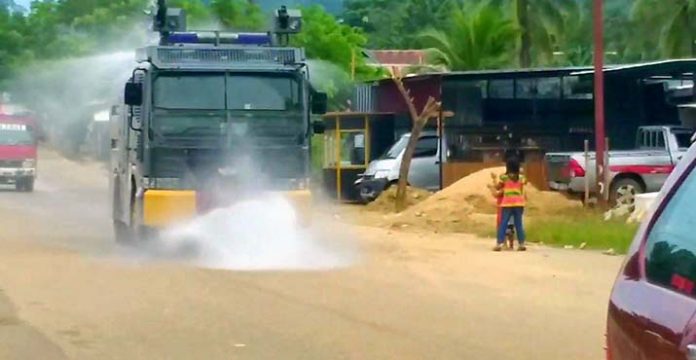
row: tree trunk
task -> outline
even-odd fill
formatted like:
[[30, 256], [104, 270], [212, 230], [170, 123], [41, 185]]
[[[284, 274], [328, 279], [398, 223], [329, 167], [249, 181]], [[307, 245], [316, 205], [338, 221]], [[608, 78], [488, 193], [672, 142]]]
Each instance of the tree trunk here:
[[397, 212], [404, 210], [406, 206], [406, 195], [409, 171], [412, 158], [421, 132], [427, 121], [437, 115], [440, 111], [441, 103], [436, 101], [433, 97], [429, 97], [422, 111], [418, 113], [413, 99], [403, 83], [400, 71], [396, 67], [393, 70], [393, 80], [399, 92], [402, 96], [408, 108], [412, 123], [412, 129], [410, 138], [401, 161], [400, 167], [395, 206]]
[[530, 22], [528, 8], [528, 0], [516, 0], [517, 4], [516, 8], [518, 24], [520, 28], [520, 41], [519, 64], [521, 68], [531, 68], [531, 47]]
[[408, 183], [408, 178], [410, 167], [417, 143], [426, 122], [427, 124], [427, 119], [422, 121], [418, 121], [414, 122], [409, 140], [400, 164], [399, 177], [396, 196], [396, 211], [399, 212], [403, 211], [406, 207], [406, 191]]

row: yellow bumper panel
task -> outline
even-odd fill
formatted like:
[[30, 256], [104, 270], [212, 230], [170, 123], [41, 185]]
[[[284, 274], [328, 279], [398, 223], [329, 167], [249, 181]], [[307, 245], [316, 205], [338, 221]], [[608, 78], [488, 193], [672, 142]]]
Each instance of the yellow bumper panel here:
[[[194, 218], [198, 214], [195, 191], [161, 190], [147, 190], [144, 195], [143, 212], [143, 224], [152, 227], [161, 228]], [[312, 217], [312, 198], [311, 191], [299, 191], [283, 192], [279, 193], [286, 198], [296, 210], [298, 220], [302, 226], [310, 226]]]
[[296, 211], [296, 215], [298, 220], [302, 226], [309, 226], [312, 221], [312, 193], [308, 190], [300, 190], [296, 191], [283, 192], [280, 194], [288, 199]]
[[144, 225], [154, 227], [165, 227], [179, 222], [188, 220], [196, 216], [197, 212], [196, 195], [195, 191], [150, 190], [149, 190], [144, 193], [143, 214], [143, 219]]

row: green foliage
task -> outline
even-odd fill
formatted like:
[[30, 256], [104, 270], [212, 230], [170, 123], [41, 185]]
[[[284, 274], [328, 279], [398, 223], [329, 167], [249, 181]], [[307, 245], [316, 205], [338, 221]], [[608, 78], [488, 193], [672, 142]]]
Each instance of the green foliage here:
[[558, 37], [565, 32], [565, 21], [564, 14], [575, 10], [578, 4], [576, 0], [492, 0], [491, 5], [503, 8], [507, 8], [510, 15], [519, 29], [518, 53], [519, 59], [518, 66], [525, 67], [548, 64], [553, 61], [553, 53]]
[[200, 0], [168, 0], [168, 6], [177, 7], [181, 8], [186, 12], [187, 18], [187, 26], [196, 29], [204, 29], [214, 23], [214, 18], [210, 8]]
[[[36, 59], [48, 60], [84, 56], [112, 50], [133, 48], [144, 43], [148, 34], [147, 27], [152, 20], [143, 12], [149, 8], [151, 2], [147, 0], [46, 0], [34, 1], [28, 14], [11, 13], [4, 7], [0, 7], [0, 81], [8, 78], [18, 69], [27, 65]], [[180, 6], [187, 11], [188, 23], [191, 28], [208, 29], [259, 30], [265, 28], [267, 16], [263, 14], [258, 6], [247, 0], [214, 0], [208, 5], [202, 0], [169, 0], [169, 6]]]
[[457, 10], [457, 0], [411, 0], [404, 3], [404, 10], [399, 28], [399, 32], [404, 38], [401, 43], [407, 47], [412, 47], [418, 44], [418, 35], [424, 28], [443, 29], [448, 26], [448, 22], [452, 17], [452, 12]]
[[13, 69], [25, 62], [31, 60], [32, 54], [23, 49], [22, 43], [27, 39], [22, 30], [27, 28], [26, 20], [22, 17], [14, 14], [10, 14], [6, 9], [0, 7], [0, 79], [5, 78], [10, 74]]
[[368, 42], [366, 43], [369, 48], [403, 48], [404, 34], [400, 32], [406, 9], [405, 5], [409, 1], [397, 0], [345, 0], [344, 7], [343, 20], [347, 25], [361, 29], [368, 37]]
[[229, 30], [235, 30], [256, 31], [264, 28], [266, 17], [258, 6], [246, 0], [213, 0], [211, 4], [212, 11], [214, 12], [224, 27]]
[[455, 9], [451, 14], [451, 22], [446, 30], [429, 29], [420, 34], [421, 43], [429, 48], [431, 62], [437, 65], [443, 65], [452, 70], [468, 70], [497, 68], [508, 66], [511, 61], [511, 52], [514, 48], [516, 36], [518, 32], [512, 21], [506, 18], [499, 8], [486, 3]]
[[[653, 44], [659, 43], [660, 54], [665, 57], [676, 58], [696, 56], [696, 0], [636, 0], [633, 7], [632, 15], [636, 24], [640, 24], [651, 33], [646, 33]], [[654, 35], [659, 33], [659, 38]]]
[[304, 27], [302, 32], [294, 36], [290, 41], [293, 46], [304, 47], [308, 58], [316, 60], [309, 65], [314, 86], [328, 94], [332, 100], [330, 104], [333, 109], [344, 107], [346, 100], [351, 96], [352, 84], [351, 75], [355, 65], [355, 80], [374, 79], [383, 75], [380, 71], [367, 65], [361, 51], [367, 41], [366, 37], [358, 29], [339, 23], [338, 20], [319, 6], [303, 8]]
[[[592, 0], [346, 0], [340, 21], [318, 6], [304, 7], [305, 29], [292, 43], [307, 48], [309, 58], [325, 60], [319, 71], [331, 73], [319, 82], [340, 100], [336, 105], [343, 104], [351, 82], [352, 55], [356, 54], [355, 81], [385, 76], [365, 63], [361, 49], [431, 48], [435, 65], [446, 65], [454, 69], [476, 69], [515, 66], [528, 57], [532, 66], [588, 65], [592, 59]], [[33, 2], [29, 14], [13, 13], [0, 5], [0, 81], [7, 78], [16, 70], [37, 59], [56, 59], [89, 55], [117, 48], [132, 48], [143, 43], [148, 33], [146, 29], [151, 20], [143, 13], [152, 3], [148, 0], [44, 0]], [[696, 55], [696, 0], [604, 0], [606, 57], [608, 63], [625, 63]], [[257, 1], [241, 0], [169, 0], [170, 5], [186, 8], [190, 28], [256, 31], [268, 28], [268, 4], [280, 4], [282, 0]], [[312, 0], [293, 0], [288, 5], [313, 3]], [[512, 47], [509, 39], [511, 31], [515, 33]], [[324, 0], [335, 8], [337, 1]], [[527, 13], [518, 11], [523, 7]]]

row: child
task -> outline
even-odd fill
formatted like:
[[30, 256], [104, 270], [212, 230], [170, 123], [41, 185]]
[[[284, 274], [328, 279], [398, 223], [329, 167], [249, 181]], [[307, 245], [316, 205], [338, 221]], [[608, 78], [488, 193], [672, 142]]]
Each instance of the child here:
[[514, 222], [515, 228], [519, 242], [518, 251], [526, 251], [525, 234], [523, 224], [523, 216], [526, 199], [524, 193], [525, 177], [521, 174], [519, 161], [515, 158], [510, 158], [506, 164], [506, 173], [500, 176], [499, 181], [496, 186], [497, 190], [502, 192], [501, 196], [500, 205], [502, 210], [501, 221], [498, 228], [497, 241], [494, 251], [501, 251], [504, 244], [507, 230], [507, 225], [511, 218]]
[[[502, 191], [496, 188], [498, 181], [498, 177], [495, 173], [491, 173], [491, 176], [493, 183], [488, 185], [489, 190], [490, 190], [492, 195], [496, 198], [497, 213], [496, 222], [496, 229], [500, 228], [502, 221], [502, 207], [500, 206], [502, 201]], [[511, 220], [507, 225], [506, 233], [506, 237], [508, 244], [508, 249], [511, 250], [514, 248], [514, 227]]]

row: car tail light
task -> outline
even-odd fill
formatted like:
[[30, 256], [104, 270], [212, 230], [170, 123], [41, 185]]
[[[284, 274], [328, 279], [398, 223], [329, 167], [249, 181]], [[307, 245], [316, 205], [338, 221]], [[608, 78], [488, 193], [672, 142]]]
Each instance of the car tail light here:
[[585, 169], [574, 159], [570, 159], [570, 160], [567, 166], [567, 172], [569, 177], [584, 177], [585, 175]]

